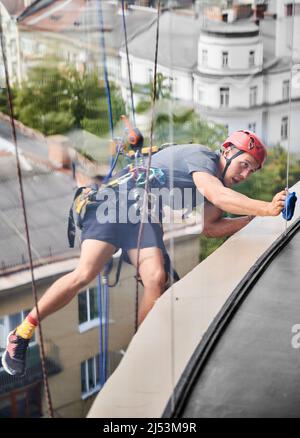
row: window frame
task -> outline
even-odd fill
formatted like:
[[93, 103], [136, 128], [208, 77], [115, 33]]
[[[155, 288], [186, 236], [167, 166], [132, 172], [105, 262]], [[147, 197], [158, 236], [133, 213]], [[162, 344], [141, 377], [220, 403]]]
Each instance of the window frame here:
[[[84, 400], [96, 393], [101, 389], [101, 384], [99, 381], [97, 384], [97, 367], [99, 364], [99, 354], [95, 355], [97, 356], [93, 356], [80, 363], [81, 383], [81, 399]], [[91, 358], [93, 361], [93, 378], [94, 384], [92, 388], [90, 388], [89, 381], [89, 374], [88, 363]], [[83, 364], [84, 366], [84, 372], [85, 386], [87, 389], [84, 393], [82, 390], [82, 369], [81, 365]], [[99, 371], [98, 374], [99, 376]]]
[[[228, 87], [220, 87], [219, 91], [220, 93], [220, 106], [221, 108], [225, 108], [229, 107], [229, 102], [230, 88]], [[223, 104], [222, 102], [223, 99]]]
[[285, 116], [281, 118], [281, 140], [284, 141], [288, 139], [289, 120], [288, 116]]
[[[80, 333], [86, 332], [87, 331], [98, 326], [99, 326], [100, 322], [99, 311], [99, 307], [98, 310], [98, 317], [91, 319], [90, 297], [90, 290], [92, 289], [96, 290], [96, 296], [98, 301], [98, 291], [96, 286], [91, 286], [86, 289], [78, 294], [78, 297], [77, 301], [78, 305], [78, 329]], [[79, 314], [79, 295], [85, 293], [86, 295], [86, 303], [87, 317], [87, 321], [80, 323]], [[106, 321], [102, 320], [102, 324]]]
[[248, 125], [248, 130], [253, 132], [256, 133], [256, 122], [249, 122]]
[[254, 67], [255, 65], [255, 50], [250, 50], [249, 53], [249, 67]]
[[[222, 67], [224, 68], [228, 68], [229, 66], [229, 52], [227, 51], [222, 51]], [[225, 61], [227, 62], [224, 62]]]
[[290, 80], [288, 79], [286, 79], [282, 81], [282, 100], [284, 101], [289, 100], [290, 94]]
[[256, 85], [252, 86], [251, 86], [249, 90], [249, 105], [250, 107], [257, 106], [258, 87], [257, 85]]

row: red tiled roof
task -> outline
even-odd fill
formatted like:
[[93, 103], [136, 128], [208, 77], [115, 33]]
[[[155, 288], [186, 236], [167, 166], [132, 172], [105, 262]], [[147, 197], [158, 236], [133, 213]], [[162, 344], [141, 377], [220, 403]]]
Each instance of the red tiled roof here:
[[9, 13], [10, 15], [15, 16], [13, 15], [18, 15], [25, 9], [24, 0], [1, 0], [2, 3]]
[[56, 0], [48, 6], [36, 12], [31, 15], [27, 15], [22, 21], [22, 25], [28, 28], [50, 31], [57, 32], [68, 28], [74, 24], [74, 23], [83, 12], [86, 5], [86, 0]]

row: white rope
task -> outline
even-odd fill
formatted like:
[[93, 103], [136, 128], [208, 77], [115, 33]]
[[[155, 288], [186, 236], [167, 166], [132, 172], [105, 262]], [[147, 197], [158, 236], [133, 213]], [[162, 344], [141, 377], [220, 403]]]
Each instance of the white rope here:
[[[175, 408], [175, 384], [176, 386], [175, 377], [175, 339], [174, 335], [175, 331], [175, 309], [174, 302], [176, 298], [174, 295], [174, 280], [173, 275], [170, 275], [170, 289], [171, 287], [170, 296], [170, 319], [171, 341], [170, 349], [171, 361], [171, 369], [170, 373], [171, 379], [171, 384], [173, 389], [170, 400], [172, 410]], [[170, 96], [168, 108], [169, 112], [169, 134], [168, 136], [170, 144], [174, 142], [173, 115], [174, 106], [173, 97], [174, 84], [173, 65], [172, 38], [172, 15], [173, 11], [172, 0], [168, 0], [169, 18], [169, 37], [168, 41], [169, 45], [170, 61], [169, 77], [171, 78], [172, 89], [170, 91]], [[175, 252], [174, 243], [174, 221], [171, 219], [169, 224], [171, 235], [169, 247], [169, 256], [172, 267], [174, 267]], [[170, 170], [170, 191], [172, 192], [174, 185], [174, 158], [171, 153]], [[168, 216], [172, 218], [172, 214]]]
[[[293, 58], [294, 36], [294, 28], [295, 6], [295, 0], [293, 0], [293, 12], [291, 28], [291, 47], [290, 66], [289, 97], [289, 105], [288, 128], [288, 135], [287, 152], [287, 156], [286, 179], [286, 185], [287, 191], [289, 188], [289, 178], [290, 156], [290, 152], [291, 132], [291, 128], [292, 98], [292, 90], [293, 68]], [[287, 233], [287, 229], [288, 225], [287, 215], [286, 214], [285, 227], [285, 234]]]

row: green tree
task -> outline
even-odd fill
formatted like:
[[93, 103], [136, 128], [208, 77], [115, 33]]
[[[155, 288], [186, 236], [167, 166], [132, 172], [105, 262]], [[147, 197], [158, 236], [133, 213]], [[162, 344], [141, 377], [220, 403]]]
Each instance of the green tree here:
[[[141, 86], [138, 85], [134, 87], [134, 91], [144, 95], [138, 104], [136, 108], [136, 113], [142, 113], [150, 109], [152, 104], [154, 89], [154, 81], [152, 81], [148, 84]], [[156, 82], [156, 87], [155, 100], [157, 101], [163, 99], [170, 99], [171, 86], [167, 83], [168, 79], [160, 73], [157, 73]]]
[[[9, 114], [9, 109], [7, 93], [7, 89], [5, 88], [0, 88], [0, 112], [2, 112], [6, 114]], [[12, 96], [14, 100], [16, 93], [15, 88], [11, 88]]]
[[[269, 149], [268, 156], [265, 166], [259, 171], [255, 173], [247, 180], [243, 183], [237, 186], [236, 190], [243, 193], [249, 197], [263, 200], [270, 201], [277, 192], [283, 190], [286, 186], [286, 177], [288, 160], [287, 157], [287, 153], [285, 149], [278, 144], [274, 147]], [[289, 160], [289, 186], [294, 185], [300, 178], [300, 161], [299, 156], [291, 153]]]
[[38, 130], [47, 135], [63, 133], [67, 131], [74, 125], [75, 119], [72, 113], [71, 104], [69, 82], [68, 77], [54, 67], [49, 67], [39, 66], [32, 69], [29, 74], [28, 78], [17, 91], [15, 102], [16, 117], [26, 125]]
[[[73, 68], [59, 69], [55, 67], [41, 65], [32, 69], [29, 73], [27, 81], [23, 83], [21, 88], [17, 90], [15, 105], [17, 117], [26, 125], [39, 130], [46, 135], [65, 133], [74, 128], [82, 128], [98, 136], [106, 134], [109, 130], [108, 113], [104, 83], [98, 80], [96, 73], [80, 73]], [[119, 90], [112, 84], [111, 89], [111, 97], [114, 123], [118, 120], [125, 110], [125, 106]]]
[[180, 112], [169, 114], [165, 112], [157, 112], [155, 123], [155, 139], [158, 144], [166, 142], [166, 139], [170, 138], [170, 126], [172, 130], [172, 140], [176, 143], [199, 143], [207, 146], [213, 149], [219, 148], [222, 141], [226, 135], [226, 131], [223, 125], [208, 123], [202, 119], [193, 109], [182, 108]]

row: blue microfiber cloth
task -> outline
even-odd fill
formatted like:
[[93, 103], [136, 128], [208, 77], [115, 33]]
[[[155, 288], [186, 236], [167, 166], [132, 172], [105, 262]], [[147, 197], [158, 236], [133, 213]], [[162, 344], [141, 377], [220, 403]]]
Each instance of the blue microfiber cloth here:
[[296, 193], [294, 192], [289, 192], [287, 197], [286, 199], [285, 206], [282, 211], [282, 215], [284, 219], [288, 221], [291, 220], [294, 214], [295, 206], [297, 199]]

